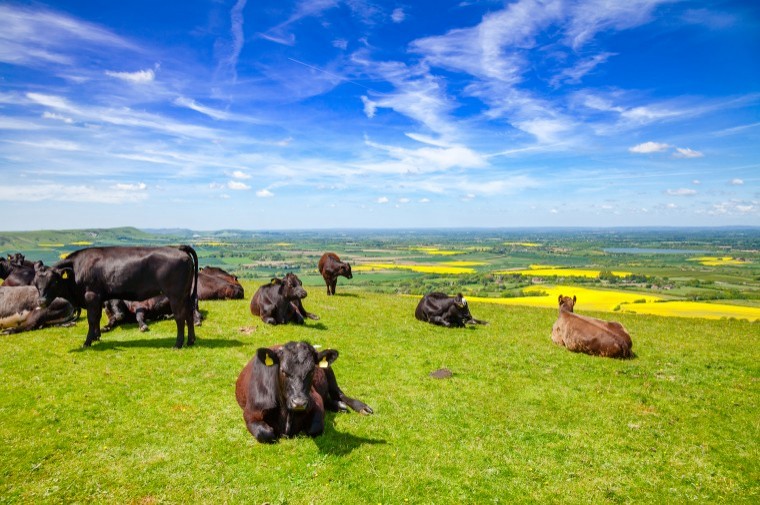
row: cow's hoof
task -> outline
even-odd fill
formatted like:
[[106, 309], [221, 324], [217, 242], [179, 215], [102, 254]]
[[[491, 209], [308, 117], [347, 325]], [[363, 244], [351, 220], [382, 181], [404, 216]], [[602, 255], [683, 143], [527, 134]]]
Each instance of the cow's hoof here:
[[149, 327], [145, 326], [142, 326], [139, 328], [141, 332], [145, 332], [149, 331]]

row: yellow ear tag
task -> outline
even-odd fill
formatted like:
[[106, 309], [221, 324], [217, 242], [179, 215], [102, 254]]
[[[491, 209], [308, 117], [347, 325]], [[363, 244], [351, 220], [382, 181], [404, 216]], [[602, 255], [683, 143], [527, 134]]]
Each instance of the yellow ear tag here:
[[65, 280], [66, 279], [68, 279], [68, 274], [67, 272], [63, 272], [61, 277]]
[[268, 366], [273, 366], [274, 364], [274, 362], [272, 358], [268, 355], [267, 355], [265, 359], [265, 365]]
[[319, 364], [320, 368], [327, 368], [329, 367], [329, 363], [326, 357], [323, 357]]

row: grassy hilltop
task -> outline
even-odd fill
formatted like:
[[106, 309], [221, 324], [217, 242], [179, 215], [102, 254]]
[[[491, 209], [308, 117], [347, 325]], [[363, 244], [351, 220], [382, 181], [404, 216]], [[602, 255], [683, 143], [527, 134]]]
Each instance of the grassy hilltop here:
[[[549, 336], [556, 310], [471, 302], [472, 314], [492, 324], [468, 329], [448, 329], [417, 322], [412, 315], [418, 298], [371, 292], [340, 279], [337, 296], [328, 298], [321, 287], [311, 286], [304, 306], [322, 317], [303, 326], [268, 326], [248, 314], [248, 300], [261, 280], [245, 282], [247, 300], [201, 303], [206, 316], [195, 347], [174, 351], [174, 321], [154, 323], [146, 335], [129, 325], [106, 335], [90, 349], [82, 349], [87, 324], [0, 337], [0, 436], [4, 451], [0, 463], [0, 502], [7, 503], [516, 503], [660, 503], [703, 502], [757, 503], [760, 496], [759, 406], [760, 402], [760, 333], [757, 323], [733, 320], [717, 321], [620, 314], [615, 316], [631, 332], [637, 357], [623, 362], [570, 353], [552, 343]], [[260, 346], [300, 339], [341, 351], [334, 368], [343, 390], [373, 406], [376, 415], [328, 414], [327, 430], [322, 437], [284, 440], [273, 446], [259, 445], [246, 431], [233, 391], [238, 372]], [[454, 377], [438, 381], [427, 374], [443, 366], [453, 370]]]

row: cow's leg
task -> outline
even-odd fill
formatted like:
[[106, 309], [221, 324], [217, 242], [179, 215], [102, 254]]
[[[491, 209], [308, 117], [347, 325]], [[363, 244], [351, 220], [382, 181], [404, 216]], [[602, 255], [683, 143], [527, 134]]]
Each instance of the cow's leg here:
[[336, 287], [337, 283], [337, 279], [335, 279], [331, 281], [330, 286], [331, 293], [328, 294], [335, 295]]
[[309, 319], [316, 320], [321, 319], [316, 314], [310, 313], [303, 307], [302, 301], [299, 298], [295, 303], [295, 307], [297, 312], [304, 318], [308, 317]]
[[327, 291], [327, 295], [329, 296], [333, 293], [331, 293], [331, 288], [330, 281], [328, 278], [324, 278], [326, 286]]
[[[190, 346], [194, 345], [196, 339], [195, 334], [195, 315], [196, 311], [194, 309], [194, 304], [192, 301], [188, 303], [187, 317], [186, 321], [188, 333], [187, 338], [187, 345]], [[198, 313], [198, 321], [198, 325], [200, 325], [200, 313]]]
[[429, 322], [433, 323], [434, 324], [448, 327], [451, 326], [450, 322], [443, 317], [441, 316], [434, 315], [429, 318]]
[[258, 442], [263, 443], [272, 443], [276, 442], [277, 438], [276, 434], [270, 426], [263, 422], [253, 422], [251, 423], [247, 423], [246, 425], [250, 433], [255, 437]]
[[322, 398], [322, 396], [312, 389], [310, 394], [313, 405], [311, 414], [312, 414], [311, 422], [307, 430], [307, 434], [312, 437], [320, 436], [324, 431], [324, 426], [325, 410]]
[[93, 292], [87, 292], [84, 297], [86, 304], [88, 323], [88, 331], [84, 346], [87, 347], [91, 346], [92, 342], [100, 339], [100, 322], [102, 315], [102, 302], [99, 296]]
[[324, 369], [328, 385], [329, 397], [334, 400], [338, 410], [346, 411], [347, 409], [346, 405], [350, 406], [353, 410], [362, 414], [373, 414], [373, 409], [361, 401], [347, 396], [343, 392], [338, 385], [334, 372], [330, 366]]
[[143, 332], [149, 331], [149, 328], [145, 320], [145, 310], [143, 309], [138, 309], [135, 313], [136, 318], [140, 331]]

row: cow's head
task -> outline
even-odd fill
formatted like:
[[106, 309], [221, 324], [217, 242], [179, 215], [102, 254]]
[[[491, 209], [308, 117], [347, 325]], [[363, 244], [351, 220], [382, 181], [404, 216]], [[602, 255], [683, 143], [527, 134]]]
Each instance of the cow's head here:
[[457, 317], [464, 323], [474, 323], [474, 319], [470, 312], [468, 304], [466, 300], [461, 293], [458, 293], [456, 297], [454, 297], [453, 306], [455, 309]]
[[345, 262], [342, 266], [341, 264], [338, 274], [343, 276], [347, 278], [348, 279], [352, 279], [352, 272], [350, 264], [346, 263]]
[[16, 254], [8, 255], [8, 259], [11, 265], [14, 266], [24, 266], [25, 264], [25, 257], [23, 254], [19, 253], [14, 253]]
[[338, 358], [338, 351], [331, 349], [325, 350], [318, 353], [308, 342], [290, 342], [275, 350], [267, 348], [259, 348], [256, 353], [254, 367], [256, 403], [265, 408], [272, 408], [276, 405], [281, 405], [291, 412], [302, 412], [308, 410], [311, 406], [310, 392], [316, 367], [328, 367]]
[[285, 300], [295, 300], [307, 297], [307, 291], [304, 289], [300, 280], [294, 273], [289, 273], [280, 280], [279, 292]]
[[40, 298], [40, 304], [43, 308], [52, 303], [56, 297], [61, 297], [71, 301], [72, 288], [74, 281], [74, 273], [72, 268], [68, 267], [63, 268], [44, 266], [41, 261], [37, 261], [34, 265], [35, 270], [34, 285], [38, 290]]
[[9, 260], [5, 258], [1, 257], [0, 258], [0, 278], [3, 279], [7, 278], [10, 274], [12, 269]]
[[571, 299], [569, 296], [564, 296], [560, 294], [558, 298], [559, 306], [560, 311], [574, 312], [573, 308], [576, 302], [576, 298], [574, 295]]

